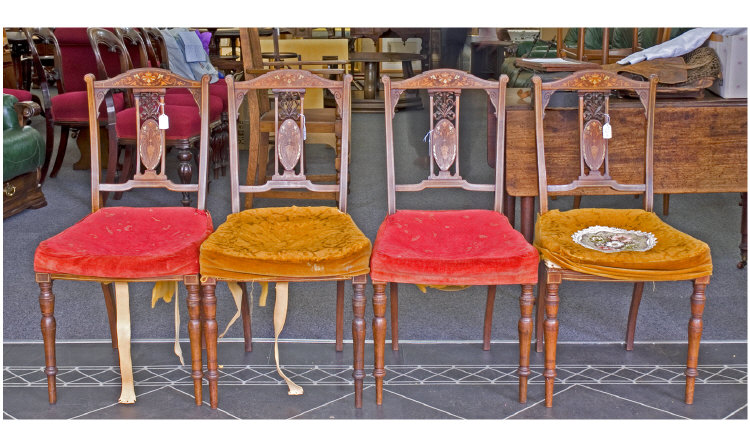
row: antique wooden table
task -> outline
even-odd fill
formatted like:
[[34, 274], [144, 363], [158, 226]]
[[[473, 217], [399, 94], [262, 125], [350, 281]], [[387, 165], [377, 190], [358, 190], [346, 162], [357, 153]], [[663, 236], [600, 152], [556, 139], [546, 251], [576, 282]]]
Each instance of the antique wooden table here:
[[[704, 98], [672, 99], [657, 99], [655, 115], [654, 146], [654, 190], [655, 194], [742, 192], [743, 213], [741, 250], [744, 262], [746, 255], [747, 238], [746, 234], [747, 154], [747, 99], [724, 99], [706, 91]], [[534, 214], [534, 200], [538, 193], [534, 112], [532, 98], [521, 98], [518, 94], [520, 89], [508, 89], [506, 120], [506, 170], [505, 178], [507, 195], [506, 206], [508, 218], [515, 223], [515, 197], [521, 197], [521, 231], [530, 242], [533, 238]], [[559, 183], [576, 176], [579, 169], [578, 159], [577, 108], [548, 107], [545, 131], [545, 144], [550, 184]], [[617, 126], [619, 116], [644, 112], [637, 100], [612, 98], [610, 105], [613, 127], [613, 138], [610, 142], [612, 174], [617, 180], [633, 183], [643, 178], [642, 147], [631, 142], [643, 140], [643, 130]], [[494, 167], [495, 116], [488, 113], [488, 162]]]
[[[382, 112], [384, 107], [384, 101], [378, 87], [380, 79], [379, 66], [381, 62], [401, 62], [403, 69], [403, 77], [408, 78], [414, 75], [412, 61], [422, 60], [422, 55], [413, 53], [381, 52], [356, 52], [349, 55], [349, 61], [353, 63], [358, 62], [364, 63], [364, 91], [360, 92], [352, 92], [352, 110], [364, 112]], [[398, 104], [396, 109], [411, 108], [422, 108], [422, 103], [418, 96], [414, 95], [404, 94]]]

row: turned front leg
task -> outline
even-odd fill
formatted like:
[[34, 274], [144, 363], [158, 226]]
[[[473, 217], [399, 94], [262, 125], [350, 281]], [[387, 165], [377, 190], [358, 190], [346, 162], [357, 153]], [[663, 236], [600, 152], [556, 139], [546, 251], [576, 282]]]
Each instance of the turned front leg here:
[[698, 375], [697, 368], [699, 351], [699, 347], [703, 326], [703, 322], [702, 317], [706, 299], [705, 294], [705, 289], [708, 282], [708, 277], [696, 279], [694, 282], [693, 291], [691, 298], [691, 316], [688, 326], [688, 348], [686, 374], [685, 404], [692, 404], [694, 399], [695, 379]]
[[41, 329], [44, 342], [45, 364], [45, 373], [47, 375], [48, 387], [49, 404], [55, 404], [57, 399], [56, 392], [56, 375], [58, 370], [56, 366], [55, 340], [56, 332], [56, 321], [54, 317], [54, 302], [55, 298], [52, 292], [52, 281], [47, 274], [46, 282], [39, 282], [40, 291], [39, 302], [42, 315], [41, 324]]
[[384, 358], [386, 331], [386, 318], [385, 320], [386, 305], [385, 282], [378, 284], [374, 284], [373, 305], [373, 311], [374, 315], [373, 320], [374, 358], [374, 369], [373, 373], [376, 383], [376, 405], [382, 405], [383, 381], [385, 375], [384, 362]]
[[530, 362], [531, 336], [533, 325], [532, 316], [532, 312], [534, 304], [533, 288], [533, 284], [522, 285], [522, 293], [520, 299], [520, 317], [518, 323], [519, 345], [519, 367], [518, 371], [519, 377], [519, 403], [525, 403], [527, 399], [527, 385], [530, 374]]
[[197, 278], [193, 278], [193, 283], [189, 283], [187, 278], [185, 284], [188, 292], [187, 299], [187, 307], [189, 316], [188, 329], [191, 351], [192, 375], [194, 383], [194, 390], [195, 402], [198, 406], [202, 405], [202, 381], [203, 377], [202, 362], [201, 335], [200, 304], [201, 300], [200, 293], [200, 288]]
[[364, 292], [365, 283], [357, 281], [356, 277], [353, 281], [353, 296], [352, 300], [353, 310], [352, 330], [353, 344], [353, 375], [355, 390], [355, 408], [362, 408], [362, 403], [363, 381], [365, 376], [364, 367], [364, 347], [366, 323], [364, 319], [366, 300]]
[[202, 303], [203, 313], [203, 327], [205, 338], [207, 357], [207, 369], [206, 376], [209, 383], [210, 405], [212, 409], [216, 409], [218, 405], [218, 374], [217, 343], [218, 331], [216, 319], [216, 302], [215, 291], [216, 283], [212, 280], [208, 280], [202, 285], [203, 291]]
[[548, 276], [547, 293], [545, 303], [545, 310], [546, 316], [544, 324], [544, 335], [545, 367], [544, 375], [545, 379], [545, 407], [551, 407], [553, 399], [554, 382], [556, 375], [556, 348], [558, 332], [558, 323], [557, 316], [559, 300], [558, 293], [559, 283], [552, 281]]

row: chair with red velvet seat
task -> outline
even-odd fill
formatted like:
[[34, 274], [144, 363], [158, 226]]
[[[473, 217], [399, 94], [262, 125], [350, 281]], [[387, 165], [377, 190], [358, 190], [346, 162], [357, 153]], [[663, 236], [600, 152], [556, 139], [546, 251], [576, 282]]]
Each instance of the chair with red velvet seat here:
[[[135, 400], [129, 354], [129, 314], [127, 296], [127, 283], [161, 281], [184, 282], [188, 291], [187, 305], [190, 317], [188, 328], [191, 342], [192, 368], [196, 405], [202, 404], [202, 373], [200, 327], [199, 246], [213, 230], [211, 218], [205, 207], [207, 177], [208, 113], [200, 114], [200, 168], [198, 184], [175, 184], [165, 175], [166, 153], [166, 138], [158, 126], [159, 106], [167, 89], [174, 88], [188, 88], [194, 92], [201, 110], [208, 110], [208, 76], [199, 82], [181, 78], [166, 70], [156, 69], [136, 69], [107, 80], [95, 81], [92, 74], [86, 76], [90, 117], [92, 213], [62, 232], [40, 243], [35, 253], [34, 270], [40, 289], [39, 301], [42, 313], [42, 327], [50, 403], [56, 403], [56, 384], [55, 329], [53, 281], [59, 279], [101, 282], [106, 297], [111, 330], [116, 317], [118, 330], [113, 330], [113, 342], [117, 339], [123, 383], [122, 402], [131, 403]], [[98, 114], [106, 93], [113, 89], [126, 89], [132, 92], [137, 108], [137, 171], [132, 180], [116, 184], [100, 181], [100, 171]], [[102, 207], [101, 193], [130, 190], [134, 188], [164, 188], [174, 191], [197, 193], [198, 208], [180, 207]], [[115, 297], [113, 304], [110, 283], [114, 283]]]
[[[42, 60], [36, 46], [37, 42], [49, 44], [54, 48], [55, 71], [60, 75], [57, 81], [57, 95], [51, 96], [46, 78], [40, 75], [39, 80], [42, 93], [42, 106], [45, 112], [46, 126], [46, 151], [45, 160], [42, 170], [42, 181], [46, 178], [54, 147], [54, 126], [60, 126], [61, 130], [56, 159], [49, 176], [56, 177], [64, 159], [68, 142], [68, 137], [72, 129], [77, 136], [79, 131], [85, 131], [89, 126], [85, 86], [82, 79], [85, 74], [97, 72], [97, 64], [89, 43], [85, 28], [58, 28], [53, 32], [48, 28], [26, 28], [24, 30], [31, 53], [35, 71], [39, 73], [43, 72]], [[118, 72], [119, 61], [115, 55], [107, 55], [103, 61], [113, 73]], [[115, 93], [113, 97], [115, 111], [123, 110], [125, 106], [124, 98], [121, 93]], [[100, 126], [106, 125], [106, 113], [100, 113]], [[89, 160], [82, 158], [81, 170]], [[85, 132], [80, 135], [84, 140], [88, 138]], [[78, 146], [87, 146], [83, 140]], [[106, 112], [104, 105], [101, 112]]]
[[[375, 346], [376, 403], [381, 404], [384, 367], [386, 284], [391, 283], [391, 314], [393, 349], [398, 350], [398, 283], [455, 287], [459, 286], [486, 285], [488, 289], [485, 314], [483, 349], [489, 350], [494, 298], [497, 285], [521, 284], [519, 332], [520, 357], [519, 378], [519, 402], [525, 402], [529, 367], [529, 356], [532, 327], [533, 287], [537, 281], [538, 253], [511, 225], [501, 211], [503, 199], [505, 96], [508, 77], [504, 75], [497, 81], [487, 81], [458, 70], [443, 69], [429, 71], [405, 80], [394, 82], [387, 76], [381, 77], [385, 90], [385, 113], [388, 214], [378, 231], [374, 244], [370, 266], [374, 289], [373, 302], [373, 334]], [[459, 170], [459, 115], [461, 92], [468, 89], [485, 91], [493, 104], [497, 119], [496, 156], [498, 161], [492, 185], [471, 183], [461, 177]], [[429, 174], [427, 179], [415, 184], [396, 184], [394, 136], [395, 107], [401, 93], [408, 89], [427, 91], [430, 99], [429, 118]], [[494, 192], [494, 208], [490, 210], [396, 210], [396, 192], [418, 192], [430, 188], [458, 188], [470, 191]]]

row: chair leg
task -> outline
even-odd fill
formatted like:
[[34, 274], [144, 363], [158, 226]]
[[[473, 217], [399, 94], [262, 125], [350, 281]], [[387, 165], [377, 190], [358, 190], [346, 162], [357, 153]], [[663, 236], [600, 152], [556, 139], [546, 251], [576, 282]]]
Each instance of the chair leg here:
[[196, 277], [193, 284], [184, 283], [188, 291], [187, 298], [187, 306], [189, 317], [188, 329], [190, 341], [192, 370], [192, 376], [194, 383], [194, 390], [195, 402], [197, 406], [201, 406], [203, 401], [202, 396], [202, 382], [203, 378], [202, 361], [201, 336], [200, 303], [201, 301], [200, 288]]
[[245, 352], [252, 352], [252, 332], [250, 308], [249, 296], [247, 290], [247, 284], [243, 282], [240, 286], [242, 290], [242, 294], [241, 311], [243, 327], [244, 344]]
[[108, 318], [113, 349], [117, 349], [118, 345], [117, 334], [117, 330], [116, 307], [114, 295], [113, 284], [111, 283], [107, 284], [101, 283], [101, 287], [103, 292]]
[[490, 345], [492, 325], [494, 305], [496, 292], [496, 285], [489, 285], [488, 288], [486, 303], [484, 326], [483, 337], [483, 350], [488, 351], [490, 350]]
[[399, 307], [398, 294], [398, 283], [392, 282], [390, 284], [390, 300], [391, 322], [392, 351], [399, 351], [399, 337], [398, 314]]
[[543, 352], [544, 330], [544, 313], [547, 289], [547, 269], [542, 260], [541, 272], [539, 276], [539, 282], [537, 290], [535, 327], [536, 331], [536, 352]]
[[575, 197], [574, 195], [574, 200], [573, 209], [579, 209], [581, 204], [582, 196], [578, 195], [576, 195]]
[[345, 281], [341, 281], [337, 281], [337, 289], [336, 312], [336, 321], [335, 338], [336, 336], [335, 348], [336, 352], [343, 352], [343, 325], [344, 315], [345, 287]]
[[533, 328], [532, 312], [534, 303], [533, 288], [533, 284], [524, 284], [522, 287], [522, 293], [520, 299], [520, 316], [518, 324], [519, 342], [519, 367], [518, 371], [519, 377], [519, 403], [525, 403], [527, 399], [527, 390], [528, 378], [530, 375], [530, 362], [531, 336]]
[[[191, 183], [192, 175], [192, 154], [189, 146], [177, 147], [177, 157], [179, 162], [178, 167], [178, 173], [182, 184], [187, 184]], [[191, 199], [189, 192], [182, 192], [183, 198], [181, 202], [183, 206], [190, 206]]]
[[62, 165], [65, 156], [68, 140], [69, 132], [70, 128], [67, 126], [61, 126], [61, 130], [59, 143], [56, 158], [51, 172], [49, 176], [52, 178], [56, 177]]
[[41, 324], [41, 329], [44, 342], [45, 364], [46, 365], [45, 372], [47, 376], [48, 386], [48, 396], [50, 404], [55, 404], [57, 399], [56, 390], [56, 376], [57, 372], [55, 346], [56, 322], [54, 315], [54, 305], [55, 297], [52, 291], [52, 282], [48, 277], [45, 282], [39, 282], [40, 291], [39, 302], [42, 315]]
[[545, 312], [546, 316], [544, 324], [544, 328], [545, 336], [544, 340], [545, 360], [545, 369], [544, 373], [545, 381], [545, 407], [552, 407], [554, 387], [554, 382], [556, 375], [556, 347], [559, 324], [557, 320], [558, 305], [559, 303], [558, 291], [560, 280], [558, 273], [557, 278], [547, 277], [547, 291], [545, 303]]
[[641, 300], [644, 287], [644, 282], [636, 282], [634, 285], [628, 320], [626, 338], [626, 350], [631, 351], [633, 350], [634, 342], [634, 337], [638, 312], [639, 307]]
[[384, 358], [386, 331], [386, 326], [385, 311], [387, 298], [385, 292], [385, 283], [373, 283], [374, 290], [373, 299], [373, 333], [374, 349], [375, 353], [374, 358], [374, 369], [373, 373], [376, 383], [376, 405], [382, 405], [383, 384], [383, 380], [385, 376], [384, 362]]
[[218, 372], [217, 345], [218, 329], [216, 319], [216, 312], [215, 281], [210, 280], [203, 283], [202, 287], [203, 291], [202, 301], [203, 317], [203, 331], [205, 335], [207, 358], [207, 371], [206, 376], [209, 383], [210, 405], [211, 409], [216, 409], [218, 405]]
[[366, 303], [364, 291], [365, 282], [354, 278], [353, 283], [353, 296], [352, 300], [353, 312], [352, 330], [353, 344], [353, 373], [355, 392], [355, 408], [362, 408], [362, 399], [363, 381], [365, 376], [364, 367], [364, 345], [366, 325], [364, 318]]
[[47, 115], [46, 120], [45, 154], [44, 162], [41, 171], [41, 176], [40, 183], [44, 182], [46, 178], [51, 160], [54, 147], [54, 127], [52, 123], [51, 116]]
[[670, 195], [668, 194], [663, 194], [663, 214], [664, 216], [668, 216], [669, 212], [669, 207]]
[[703, 326], [702, 316], [706, 300], [705, 291], [709, 278], [705, 277], [694, 280], [693, 293], [691, 297], [691, 316], [688, 326], [688, 352], [687, 357], [685, 399], [685, 404], [692, 404], [694, 399], [695, 380], [698, 374], [697, 369], [700, 342]]

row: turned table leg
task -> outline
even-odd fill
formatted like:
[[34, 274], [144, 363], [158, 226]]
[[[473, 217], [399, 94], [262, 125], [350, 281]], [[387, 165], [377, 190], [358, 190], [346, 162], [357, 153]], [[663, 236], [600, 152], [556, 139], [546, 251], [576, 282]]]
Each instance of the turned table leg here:
[[744, 268], [747, 263], [747, 192], [743, 192], [741, 195], [741, 200], [740, 205], [742, 208], [741, 231], [741, 241], [739, 247], [741, 256], [741, 260], [736, 267], [740, 268]]
[[533, 243], [534, 223], [534, 216], [535, 196], [525, 196], [521, 198], [521, 232], [525, 238], [529, 243]]
[[369, 61], [364, 63], [364, 67], [365, 71], [364, 76], [364, 99], [373, 99], [377, 98], [378, 89], [379, 67], [379, 62], [374, 62]]

